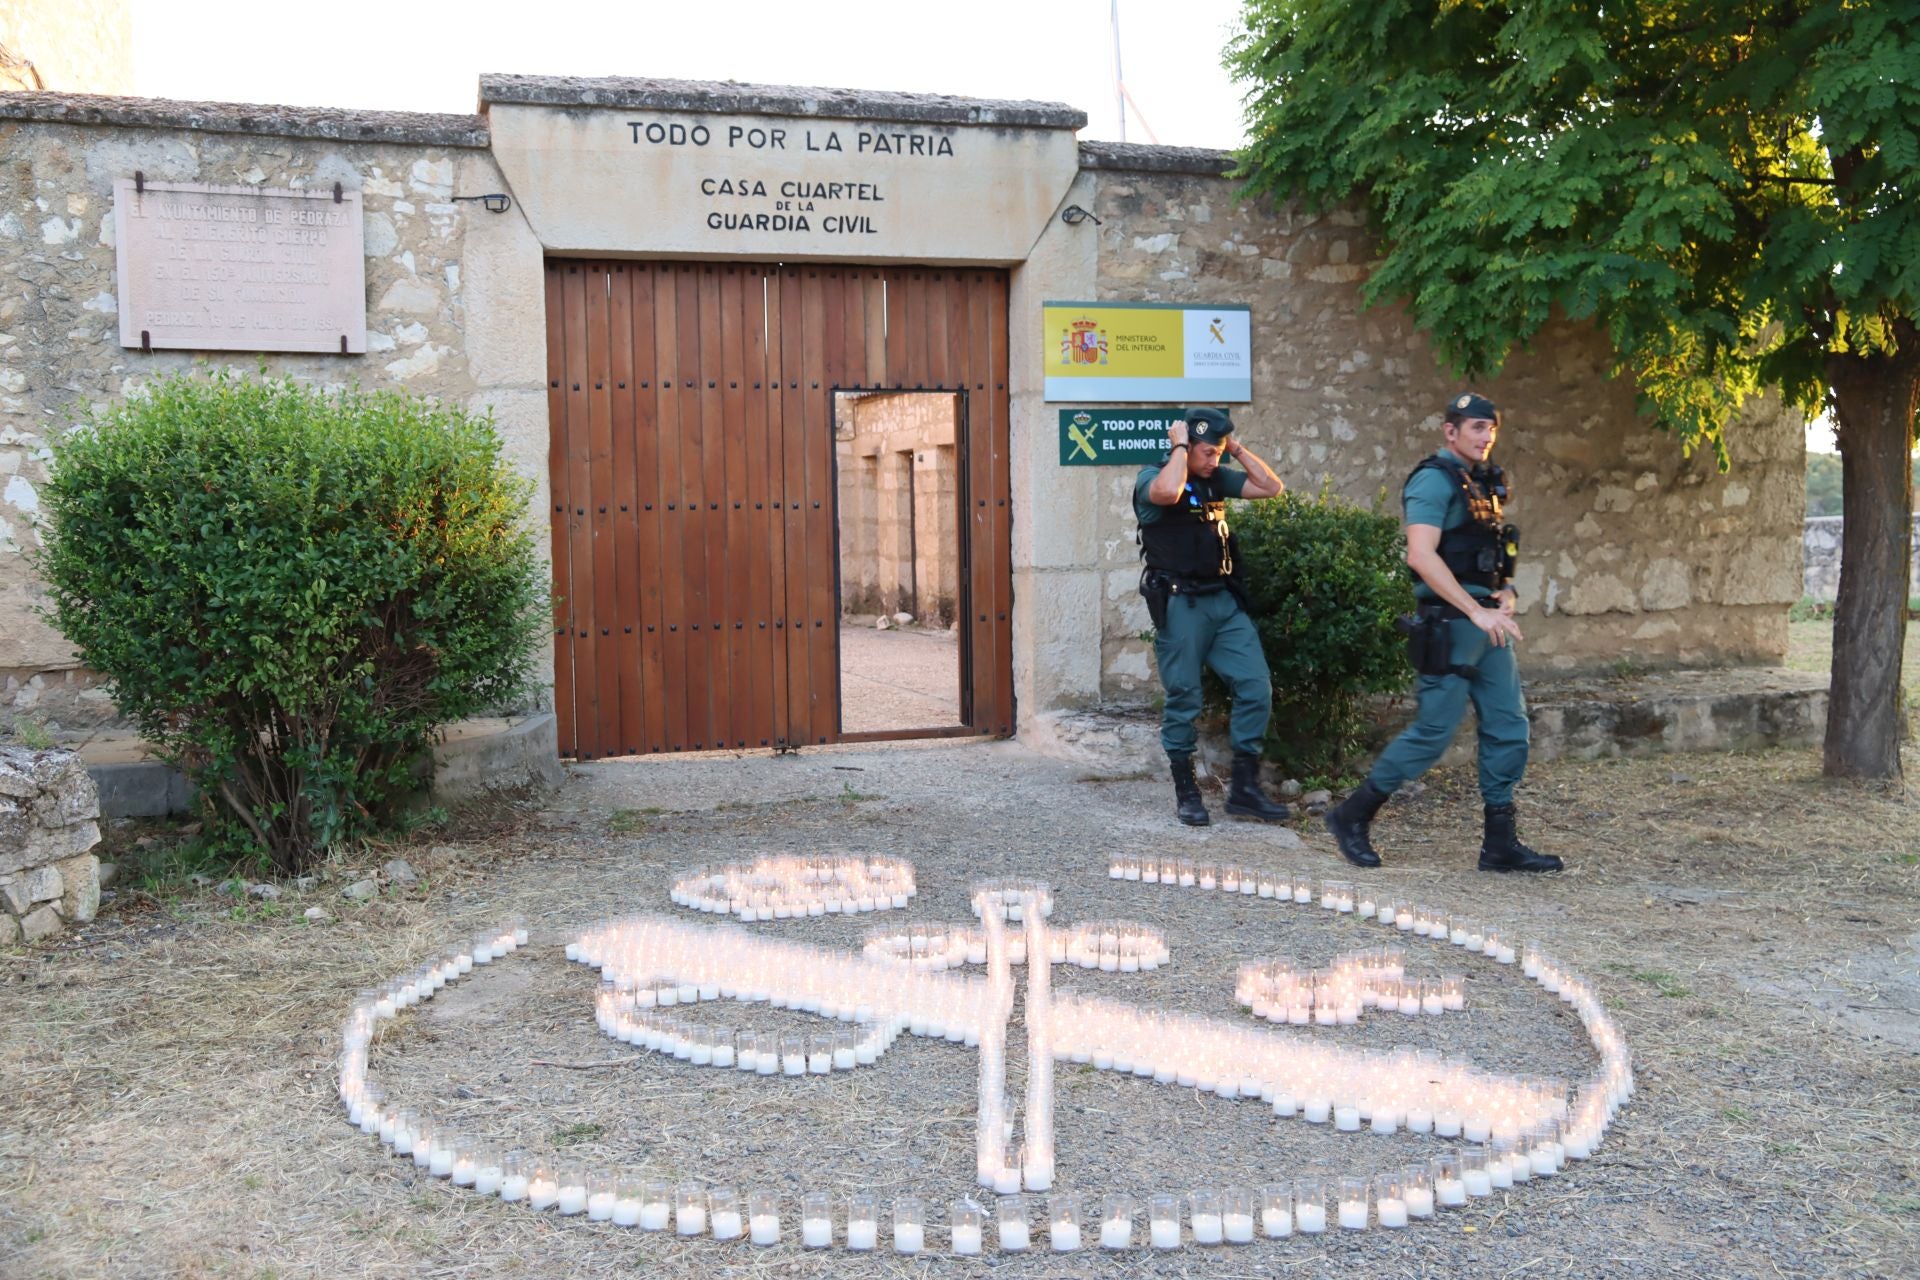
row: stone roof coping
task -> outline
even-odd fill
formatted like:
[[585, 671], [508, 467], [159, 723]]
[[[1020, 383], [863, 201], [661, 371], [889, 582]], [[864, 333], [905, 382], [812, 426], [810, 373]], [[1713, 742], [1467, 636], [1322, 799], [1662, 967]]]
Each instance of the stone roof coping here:
[[398, 143], [482, 149], [489, 146], [490, 132], [483, 116], [208, 102], [40, 91], [0, 91], [0, 119], [84, 125], [102, 125], [325, 139], [349, 142]]
[[901, 123], [995, 125], [1078, 130], [1087, 124], [1086, 113], [1065, 104], [1018, 100], [998, 100], [900, 92], [625, 77], [576, 77], [503, 74], [483, 74], [479, 80], [482, 107], [494, 104], [636, 108], [688, 112], [716, 112], [884, 121]]
[[1231, 152], [1211, 149], [1098, 141], [1082, 141], [1079, 145], [1080, 165], [1084, 169], [1202, 175], [1213, 177], [1225, 176], [1237, 162]]

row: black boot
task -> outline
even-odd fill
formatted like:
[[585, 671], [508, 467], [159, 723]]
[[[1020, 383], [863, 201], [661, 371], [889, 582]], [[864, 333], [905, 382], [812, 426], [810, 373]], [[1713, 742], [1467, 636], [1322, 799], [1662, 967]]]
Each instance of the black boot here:
[[1170, 770], [1176, 791], [1177, 815], [1180, 822], [1190, 826], [1210, 826], [1210, 817], [1202, 799], [1191, 758], [1170, 758]]
[[1260, 758], [1257, 754], [1236, 753], [1233, 758], [1226, 811], [1231, 815], [1266, 821], [1287, 821], [1292, 816], [1288, 806], [1272, 802], [1262, 792], [1259, 785]]
[[1519, 841], [1516, 832], [1516, 810], [1512, 803], [1487, 805], [1484, 810], [1484, 836], [1478, 864], [1481, 870], [1505, 872], [1509, 871], [1550, 872], [1563, 870], [1563, 861], [1556, 856], [1540, 854]]
[[1375, 868], [1383, 865], [1380, 858], [1370, 841], [1370, 825], [1381, 806], [1388, 800], [1390, 794], [1377, 790], [1369, 778], [1339, 805], [1323, 814], [1324, 824], [1335, 839], [1342, 856], [1353, 865], [1365, 868]]

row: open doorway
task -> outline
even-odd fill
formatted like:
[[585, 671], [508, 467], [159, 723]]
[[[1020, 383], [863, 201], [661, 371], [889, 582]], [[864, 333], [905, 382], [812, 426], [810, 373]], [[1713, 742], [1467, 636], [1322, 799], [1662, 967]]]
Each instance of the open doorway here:
[[962, 724], [959, 613], [961, 563], [957, 442], [961, 434], [962, 397], [953, 391], [844, 391], [834, 393], [838, 518], [841, 733], [880, 735], [953, 728]]

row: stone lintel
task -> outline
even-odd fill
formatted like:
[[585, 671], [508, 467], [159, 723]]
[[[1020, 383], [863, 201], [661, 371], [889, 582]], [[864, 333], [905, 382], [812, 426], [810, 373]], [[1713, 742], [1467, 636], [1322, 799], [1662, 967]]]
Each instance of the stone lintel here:
[[1110, 171], [1185, 174], [1212, 177], [1225, 177], [1236, 163], [1233, 153], [1214, 149], [1084, 140], [1078, 145], [1081, 168]]
[[1087, 114], [1066, 104], [1019, 100], [997, 100], [899, 92], [624, 77], [574, 77], [501, 74], [483, 74], [479, 82], [482, 108], [495, 104], [649, 109], [661, 111], [883, 121], [913, 124], [989, 125], [1077, 130], [1086, 126]]
[[64, 124], [188, 130], [206, 132], [324, 139], [347, 142], [408, 144], [480, 149], [489, 147], [489, 129], [483, 116], [208, 102], [40, 91], [0, 92], [0, 119]]

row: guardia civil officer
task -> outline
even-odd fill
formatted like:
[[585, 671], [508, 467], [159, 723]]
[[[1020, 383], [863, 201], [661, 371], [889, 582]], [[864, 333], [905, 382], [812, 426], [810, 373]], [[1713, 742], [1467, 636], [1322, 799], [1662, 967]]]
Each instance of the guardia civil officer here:
[[[1210, 818], [1197, 786], [1193, 762], [1203, 666], [1211, 667], [1233, 692], [1230, 728], [1234, 753], [1227, 807], [1229, 814], [1267, 821], [1286, 821], [1289, 809], [1270, 800], [1259, 790], [1259, 763], [1271, 707], [1271, 677], [1253, 621], [1226, 509], [1228, 498], [1271, 499], [1285, 488], [1270, 466], [1233, 438], [1233, 424], [1224, 410], [1195, 407], [1169, 428], [1170, 456], [1164, 465], [1143, 467], [1135, 482], [1134, 503], [1145, 565], [1140, 588], [1156, 630], [1155, 653], [1165, 696], [1161, 741], [1170, 762], [1179, 820], [1187, 825], [1208, 826]], [[1222, 458], [1231, 458], [1245, 470], [1223, 468]]]
[[1423, 774], [1447, 749], [1470, 700], [1478, 713], [1478, 779], [1484, 802], [1484, 834], [1478, 866], [1489, 871], [1558, 871], [1562, 860], [1535, 852], [1518, 840], [1512, 794], [1528, 763], [1529, 728], [1513, 645], [1524, 637], [1513, 617], [1515, 598], [1511, 583], [1519, 533], [1501, 520], [1507, 491], [1503, 471], [1487, 462], [1501, 425], [1497, 408], [1483, 396], [1466, 392], [1449, 403], [1443, 418], [1444, 447], [1420, 463], [1403, 486], [1408, 565], [1416, 576], [1417, 609], [1409, 649], [1420, 672], [1416, 721], [1381, 753], [1364, 785], [1323, 818], [1347, 861], [1362, 868], [1382, 865], [1368, 834], [1374, 815], [1398, 786]]

